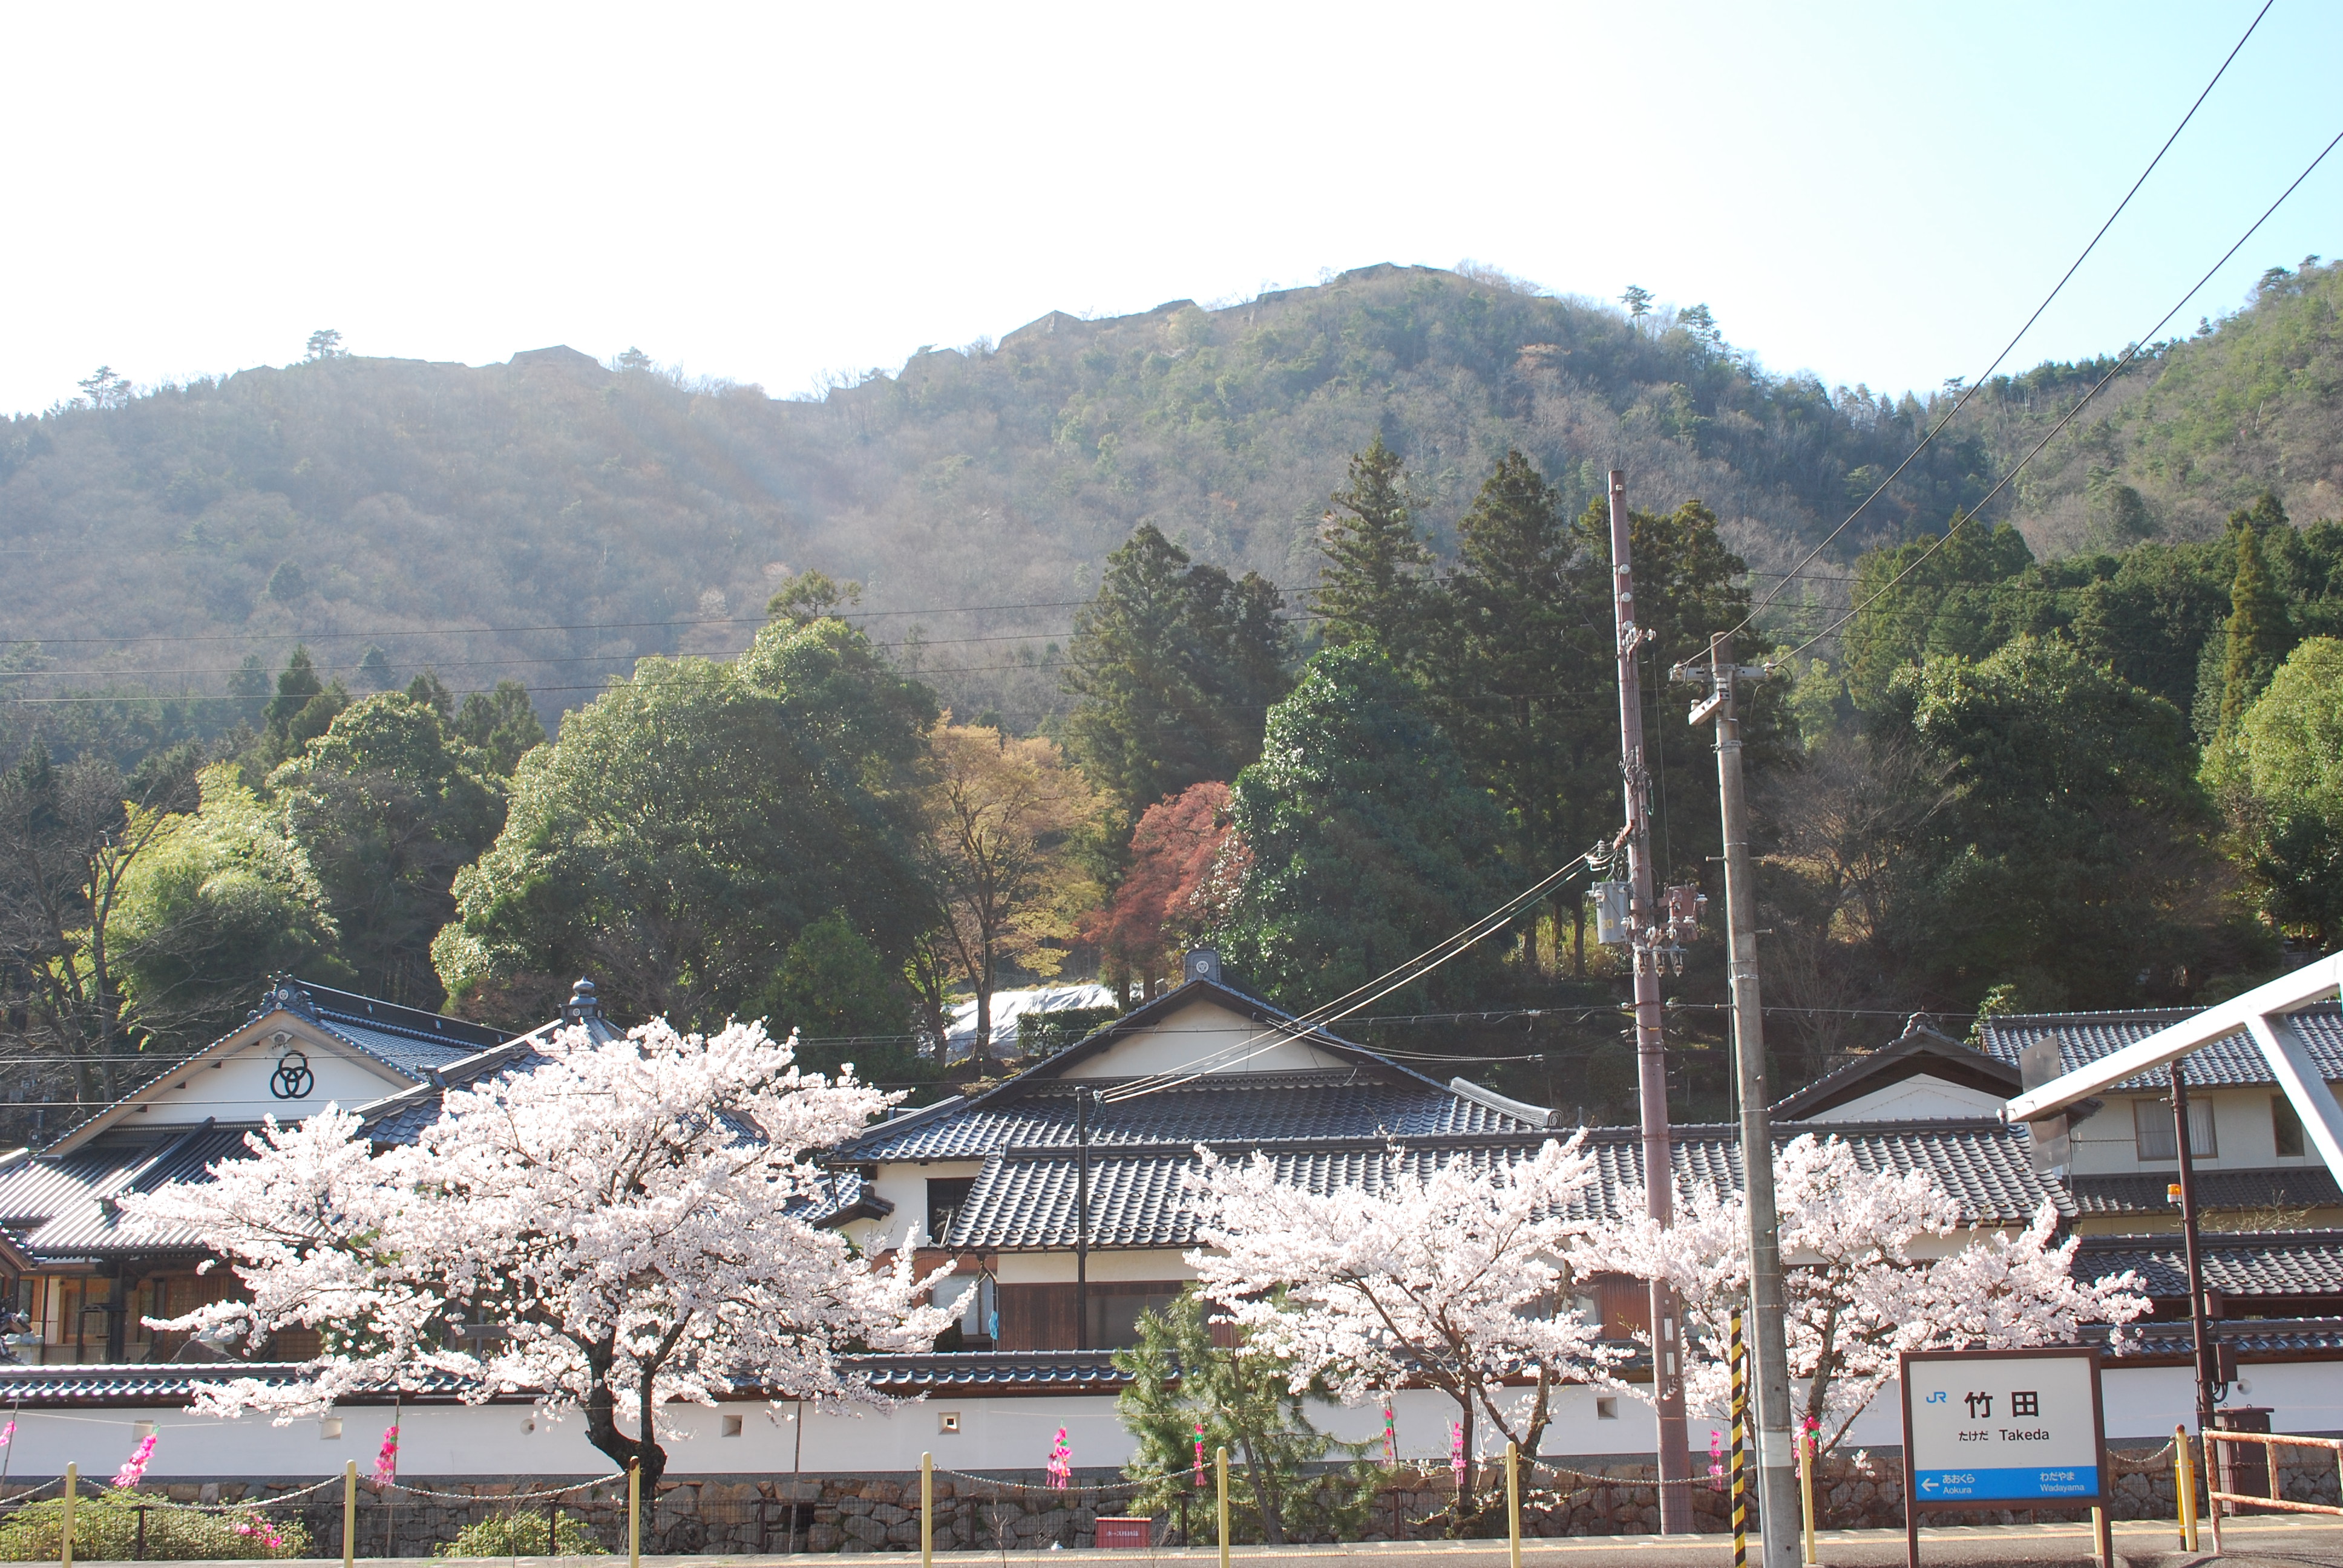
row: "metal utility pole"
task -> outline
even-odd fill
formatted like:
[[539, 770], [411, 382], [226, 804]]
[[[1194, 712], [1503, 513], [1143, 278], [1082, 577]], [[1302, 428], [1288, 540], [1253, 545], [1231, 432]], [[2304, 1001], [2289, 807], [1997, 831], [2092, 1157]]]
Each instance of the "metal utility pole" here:
[[[1635, 1026], [1644, 1171], [1649, 1216], [1664, 1228], [1672, 1223], [1673, 1160], [1667, 1101], [1660, 973], [1661, 915], [1654, 899], [1654, 878], [1650, 854], [1649, 782], [1644, 756], [1637, 651], [1651, 634], [1635, 622], [1628, 511], [1624, 470], [1609, 473], [1609, 498], [1625, 816], [1624, 845], [1628, 858]], [[1692, 1478], [1684, 1406], [1680, 1314], [1672, 1289], [1657, 1279], [1650, 1286], [1661, 1530], [1664, 1535], [1692, 1533], [1689, 1487]]]
[[2208, 1322], [2207, 1304], [2200, 1259], [2192, 1152], [2188, 1125], [2188, 1105], [2182, 1063], [2177, 1060], [2170, 1063], [2168, 1082], [2174, 1114], [2178, 1190], [2189, 1295], [2198, 1430], [2212, 1430], [2220, 1382]]
[[1090, 1152], [1090, 1112], [1094, 1091], [1086, 1087], [1078, 1087], [1075, 1091], [1076, 1137], [1078, 1151], [1075, 1254], [1076, 1280], [1077, 1350], [1091, 1350], [1087, 1266], [1090, 1233], [1089, 1203]]
[[[1762, 678], [1763, 670], [1733, 663], [1730, 634], [1713, 635], [1706, 674], [1710, 695], [1693, 708], [1689, 722], [1714, 721], [1723, 829], [1729, 967], [1755, 1329], [1751, 1344], [1758, 1433], [1760, 1523], [1766, 1568], [1778, 1568], [1795, 1561], [1801, 1510], [1793, 1445], [1793, 1420], [1786, 1354], [1784, 1273], [1778, 1238], [1760, 986], [1755, 950], [1755, 891], [1749, 847], [1736, 698], [1739, 679]], [[1703, 672], [1694, 665], [1677, 671], [1683, 678], [1697, 679]]]

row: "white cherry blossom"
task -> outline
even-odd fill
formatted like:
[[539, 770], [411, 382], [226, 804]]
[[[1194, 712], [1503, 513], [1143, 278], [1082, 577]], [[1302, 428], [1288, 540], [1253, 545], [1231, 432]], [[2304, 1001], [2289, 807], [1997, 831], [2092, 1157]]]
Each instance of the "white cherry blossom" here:
[[603, 1043], [574, 1027], [542, 1043], [543, 1066], [446, 1093], [442, 1117], [413, 1144], [373, 1151], [355, 1115], [332, 1108], [293, 1128], [270, 1125], [248, 1140], [253, 1157], [218, 1163], [209, 1177], [124, 1202], [151, 1221], [191, 1226], [242, 1278], [245, 1295], [154, 1326], [239, 1331], [252, 1345], [287, 1327], [317, 1329], [325, 1348], [293, 1383], [244, 1378], [205, 1390], [196, 1408], [224, 1414], [256, 1408], [289, 1421], [359, 1389], [446, 1387], [474, 1402], [513, 1391], [533, 1391], [548, 1412], [582, 1412], [590, 1442], [621, 1464], [639, 1458], [649, 1480], [663, 1470], [659, 1408], [748, 1386], [774, 1398], [879, 1402], [839, 1358], [847, 1349], [925, 1350], [950, 1319], [928, 1295], [944, 1271], [916, 1277], [908, 1248], [877, 1268], [836, 1231], [809, 1223], [826, 1181], [808, 1154], [850, 1136], [894, 1099], [851, 1079], [800, 1073], [792, 1050], [750, 1022], [703, 1038], [655, 1022]]

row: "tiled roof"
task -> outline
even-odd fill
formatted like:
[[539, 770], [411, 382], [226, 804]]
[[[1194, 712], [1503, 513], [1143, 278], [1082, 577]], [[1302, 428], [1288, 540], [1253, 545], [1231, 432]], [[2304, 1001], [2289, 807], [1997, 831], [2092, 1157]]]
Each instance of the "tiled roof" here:
[[1109, 1352], [970, 1352], [849, 1357], [848, 1367], [867, 1376], [872, 1388], [893, 1395], [927, 1388], [993, 1392], [1032, 1389], [1059, 1392], [1118, 1391], [1131, 1381], [1128, 1375], [1114, 1366]]
[[[204, 1387], [236, 1378], [254, 1377], [266, 1382], [292, 1382], [303, 1373], [303, 1362], [252, 1362], [230, 1360], [132, 1364], [22, 1366], [0, 1364], [0, 1404], [37, 1408], [97, 1405], [185, 1405]], [[873, 1388], [893, 1396], [930, 1389], [1045, 1392], [1114, 1392], [1129, 1382], [1104, 1351], [1083, 1352], [979, 1352], [860, 1355], [841, 1358], [847, 1371], [866, 1375]], [[418, 1373], [409, 1382], [404, 1398], [454, 1399], [459, 1385], [438, 1374]], [[388, 1403], [392, 1395], [387, 1392], [344, 1399], [344, 1403]], [[720, 1391], [734, 1397], [762, 1397], [764, 1390], [745, 1386]], [[498, 1396], [511, 1401], [532, 1397], [524, 1389]]]
[[[2195, 1176], [2197, 1203], [2206, 1210], [2233, 1210], [2343, 1207], [2343, 1192], [2323, 1165], [2259, 1170], [2197, 1170]], [[2079, 1216], [2149, 1213], [2177, 1216], [2178, 1205], [2167, 1195], [2169, 1183], [2177, 1179], [2177, 1171], [2070, 1176], [2066, 1183]]]
[[42, 1260], [204, 1250], [193, 1232], [179, 1227], [157, 1228], [107, 1211], [101, 1200], [130, 1191], [149, 1191], [173, 1181], [199, 1178], [215, 1161], [244, 1156], [246, 1129], [201, 1126], [162, 1128], [137, 1134], [108, 1132], [59, 1158], [30, 1161], [0, 1176], [0, 1210], [20, 1223], [26, 1251]]
[[[2008, 1225], [2030, 1221], [2046, 1197], [2069, 1213], [2062, 1195], [2034, 1172], [2024, 1132], [1993, 1121], [1834, 1127], [1828, 1132], [1849, 1145], [1865, 1171], [1932, 1171], [1956, 1198], [1966, 1223]], [[1066, 1250], [1074, 1244], [1078, 1158], [1060, 1149], [1005, 1151], [988, 1160], [942, 1244], [952, 1250], [1001, 1251]], [[1100, 1250], [1193, 1246], [1194, 1228], [1182, 1181], [1198, 1163], [1192, 1145], [1164, 1144], [1149, 1148], [1098, 1148], [1090, 1158], [1091, 1245]], [[1393, 1166], [1393, 1146], [1383, 1140], [1324, 1141], [1279, 1139], [1232, 1143], [1217, 1151], [1228, 1156], [1257, 1147], [1273, 1161], [1279, 1181], [1317, 1192], [1382, 1182]], [[1587, 1144], [1599, 1175], [1581, 1217], [1615, 1221], [1628, 1216], [1642, 1184], [1642, 1142], [1632, 1129], [1593, 1130]], [[1676, 1129], [1672, 1146], [1679, 1191], [1696, 1185], [1738, 1188], [1738, 1129], [1706, 1126]], [[1396, 1150], [1401, 1168], [1420, 1171], [1457, 1160], [1509, 1165], [1533, 1158], [1550, 1133], [1472, 1140], [1452, 1138], [1409, 1141]], [[1786, 1142], [1798, 1130], [1784, 1129], [1776, 1141]]]
[[[2101, 1059], [2159, 1030], [2196, 1015], [2194, 1009], [2093, 1013], [2002, 1015], [1979, 1021], [1980, 1043], [1988, 1053], [2014, 1066], [2026, 1048], [2046, 1037], [2057, 1040], [2062, 1069], [2070, 1071]], [[2182, 1058], [2185, 1082], [2200, 1088], [2274, 1085], [2275, 1079], [2260, 1052], [2242, 1029]], [[2278, 1028], [2293, 1030], [2328, 1081], [2343, 1081], [2343, 1002], [2322, 1002], [2275, 1020]], [[2161, 1091], [2167, 1088], [2164, 1071], [2159, 1070], [2112, 1085], [2114, 1091]]]
[[[1246, 1141], [1272, 1128], [1282, 1138], [1342, 1139], [1544, 1132], [1523, 1119], [1425, 1081], [1384, 1081], [1359, 1070], [1218, 1074], [1133, 1100], [1094, 1106], [1090, 1121], [1092, 1147]], [[878, 1125], [834, 1151], [838, 1161], [980, 1159], [1005, 1148], [1071, 1148], [1075, 1146], [1075, 1081], [1044, 1081], [977, 1101], [950, 1101]], [[1111, 1081], [1084, 1080], [1081, 1087], [1101, 1087]]]
[[[2227, 1295], [2343, 1295], [2343, 1231], [2202, 1235], [2198, 1253], [2206, 1286]], [[2177, 1235], [2156, 1238], [2133, 1236], [2085, 1238], [2078, 1249], [2074, 1271], [2078, 1278], [2097, 1278], [2130, 1270], [2140, 1275], [2150, 1296], [2187, 1298], [2188, 1287], [2183, 1240]]]
[[1922, 1026], [1911, 1029], [1896, 1041], [1840, 1066], [1774, 1104], [1772, 1114], [1777, 1119], [1794, 1121], [1818, 1114], [1921, 1073], [2006, 1096], [2016, 1093], [2021, 1084], [2016, 1070], [1998, 1059]]
[[[2215, 1340], [2234, 1349], [2241, 1361], [2258, 1362], [2305, 1359], [2343, 1359], [2343, 1316], [2247, 1321], [2217, 1319], [2207, 1324]], [[2193, 1358], [2191, 1324], [2186, 1321], [2138, 1322], [2123, 1330], [2132, 1347], [2120, 1356], [2108, 1356], [2108, 1365], [2140, 1364], [2187, 1365]], [[2109, 1325], [2085, 1325], [2079, 1335], [2081, 1342], [2106, 1347], [2111, 1335]]]
[[411, 1143], [439, 1119], [447, 1089], [467, 1088], [487, 1078], [508, 1072], [527, 1072], [546, 1060], [534, 1049], [542, 1030], [434, 1067], [437, 1081], [427, 1081], [356, 1108], [372, 1141], [382, 1146]]

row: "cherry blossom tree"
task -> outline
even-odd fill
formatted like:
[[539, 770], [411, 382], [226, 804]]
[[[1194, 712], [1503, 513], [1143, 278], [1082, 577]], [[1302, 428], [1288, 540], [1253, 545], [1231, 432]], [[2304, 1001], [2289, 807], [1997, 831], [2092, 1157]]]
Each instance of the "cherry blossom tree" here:
[[290, 1385], [242, 1378], [203, 1392], [194, 1408], [217, 1414], [267, 1409], [281, 1422], [329, 1408], [343, 1394], [432, 1378], [476, 1402], [515, 1388], [534, 1390], [548, 1412], [582, 1411], [590, 1442], [619, 1464], [639, 1463], [648, 1483], [664, 1471], [660, 1407], [746, 1386], [779, 1398], [877, 1402], [880, 1397], [839, 1361], [843, 1349], [923, 1350], [951, 1318], [928, 1294], [948, 1269], [917, 1278], [905, 1248], [887, 1269], [859, 1256], [841, 1235], [809, 1222], [823, 1181], [805, 1154], [856, 1132], [892, 1099], [851, 1078], [805, 1074], [759, 1024], [736, 1024], [709, 1038], [655, 1022], [603, 1043], [573, 1028], [540, 1046], [543, 1066], [446, 1094], [442, 1117], [413, 1144], [373, 1151], [355, 1115], [331, 1108], [294, 1128], [271, 1124], [248, 1140], [252, 1156], [214, 1165], [209, 1178], [124, 1202], [151, 1221], [188, 1227], [236, 1269], [247, 1294], [154, 1326], [237, 1332], [253, 1345], [288, 1326], [317, 1329], [324, 1350]]
[[[1395, 1144], [1368, 1164], [1364, 1181], [1313, 1191], [1285, 1161], [1258, 1151], [1245, 1162], [1224, 1162], [1207, 1151], [1189, 1182], [1202, 1247], [1187, 1254], [1203, 1296], [1242, 1331], [1244, 1352], [1288, 1360], [1293, 1392], [1303, 1392], [1318, 1379], [1351, 1405], [1404, 1378], [1429, 1383], [1455, 1400], [1467, 1452], [1479, 1421], [1534, 1455], [1548, 1422], [1554, 1385], [1597, 1374], [1614, 1356], [1566, 1300], [1565, 1255], [1586, 1222], [1569, 1217], [1597, 1175], [1580, 1135], [1515, 1163], [1471, 1154], [1415, 1152]], [[1468, 1519], [1470, 1492], [1460, 1491], [1456, 1525]]]
[[[1918, 1349], [2011, 1348], [2071, 1342], [2085, 1322], [2129, 1322], [2150, 1308], [2129, 1272], [2083, 1284], [2071, 1274], [2078, 1239], [2055, 1243], [2058, 1211], [2047, 1199], [2029, 1226], [1954, 1242], [1965, 1216], [1931, 1171], [1865, 1171], [1848, 1143], [1802, 1133], [1776, 1152], [1776, 1199], [1785, 1272], [1785, 1323], [1792, 1377], [1806, 1383], [1803, 1417], [1817, 1422], [1824, 1448], [1833, 1448], [1896, 1372], [1899, 1353]], [[1680, 1295], [1687, 1324], [1685, 1388], [1688, 1406], [1721, 1421], [1729, 1412], [1728, 1319], [1749, 1300], [1745, 1212], [1742, 1195], [1702, 1184], [1679, 1195], [1674, 1224], [1664, 1231], [1644, 1215], [1640, 1193], [1623, 1193], [1621, 1202], [1635, 1217], [1588, 1233], [1574, 1245], [1570, 1261], [1578, 1272], [1665, 1278]], [[1623, 1390], [1647, 1398], [1647, 1388], [1622, 1383]]]

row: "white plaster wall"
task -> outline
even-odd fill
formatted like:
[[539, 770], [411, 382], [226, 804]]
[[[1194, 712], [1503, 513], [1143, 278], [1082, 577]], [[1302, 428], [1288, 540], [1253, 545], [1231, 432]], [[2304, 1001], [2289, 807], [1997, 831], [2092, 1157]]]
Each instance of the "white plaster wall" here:
[[[2275, 1085], [2248, 1088], [2191, 1091], [2190, 1100], [2211, 1104], [2217, 1154], [2194, 1161], [2198, 1171], [2294, 1169], [2317, 1160], [2307, 1141], [2303, 1156], [2277, 1155], [2271, 1104]], [[2142, 1162], [2137, 1156], [2135, 1104], [2145, 1102], [2168, 1126], [2170, 1105], [2149, 1095], [2107, 1095], [2104, 1108], [2074, 1127], [2074, 1172], [2078, 1175], [2144, 1172], [2177, 1173], [2174, 1161]]]
[[975, 1178], [981, 1171], [983, 1161], [901, 1161], [880, 1164], [871, 1188], [874, 1194], [895, 1204], [894, 1211], [884, 1222], [860, 1224], [867, 1235], [880, 1237], [883, 1244], [899, 1244], [908, 1234], [918, 1246], [932, 1241], [927, 1234], [928, 1180]]
[[[1087, 1273], [1090, 1280], [1117, 1282], [1184, 1281], [1195, 1278], [1195, 1271], [1184, 1262], [1182, 1251], [1175, 1250], [1093, 1251], [1089, 1254]], [[1000, 1253], [996, 1277], [1003, 1284], [1070, 1283], [1076, 1280], [1075, 1259], [1070, 1251], [1041, 1253]]]
[[[678, 1474], [861, 1473], [915, 1470], [923, 1450], [946, 1468], [989, 1474], [1041, 1469], [1061, 1424], [1079, 1468], [1120, 1467], [1131, 1451], [1109, 1394], [989, 1399], [948, 1393], [879, 1410], [830, 1407], [800, 1413], [793, 1403], [670, 1407], [669, 1470]], [[15, 1476], [54, 1476], [71, 1460], [94, 1482], [110, 1477], [136, 1444], [136, 1422], [154, 1421], [160, 1435], [148, 1471], [155, 1479], [331, 1476], [351, 1459], [368, 1475], [392, 1412], [387, 1405], [345, 1407], [341, 1437], [327, 1440], [314, 1418], [278, 1426], [256, 1416], [226, 1422], [196, 1418], [176, 1407], [19, 1412], [7, 1464]], [[613, 1467], [586, 1442], [580, 1417], [549, 1422], [522, 1404], [407, 1406], [401, 1413], [400, 1472], [412, 1477], [599, 1476]], [[1559, 1390], [1542, 1452], [1549, 1457], [1627, 1455], [1649, 1452], [1656, 1431], [1648, 1407], [1633, 1398], [1572, 1385]], [[2193, 1418], [2188, 1369], [2107, 1367], [2103, 1380], [2108, 1441], [2124, 1445], [2157, 1443]], [[2343, 1432], [2343, 1362], [2248, 1364], [2242, 1402], [2271, 1406], [2276, 1431]], [[1393, 1401], [1401, 1458], [1436, 1464], [1447, 1461], [1454, 1404], [1433, 1391], [1403, 1390]], [[1900, 1447], [1900, 1391], [1892, 1382], [1850, 1432], [1851, 1447]], [[1372, 1402], [1356, 1407], [1315, 1406], [1311, 1416], [1322, 1429], [1350, 1441], [1380, 1441], [1381, 1408]], [[1704, 1463], [1709, 1432], [1724, 1422], [1694, 1415], [1688, 1435], [1696, 1465]], [[720, 1435], [725, 1414], [743, 1418], [738, 1436]], [[960, 1415], [960, 1433], [940, 1432], [943, 1412]], [[1597, 1400], [1611, 1401], [1612, 1417], [1600, 1415]]]
[[1988, 1093], [1922, 1074], [1803, 1120], [1818, 1123], [1842, 1123], [1911, 1120], [1969, 1120], [1997, 1115], [2005, 1101]]
[[[209, 1117], [224, 1124], [250, 1123], [273, 1114], [282, 1121], [299, 1121], [336, 1102], [345, 1110], [411, 1087], [410, 1081], [349, 1048], [280, 1023], [251, 1040], [225, 1049], [220, 1054], [165, 1078], [141, 1098], [146, 1109], [128, 1108], [112, 1125], [126, 1129], [199, 1123]], [[280, 1030], [294, 1035], [288, 1048], [304, 1053], [311, 1074], [311, 1091], [297, 1100], [277, 1099], [269, 1087], [283, 1052], [269, 1038]]]
[[1066, 1079], [1118, 1078], [1191, 1070], [1220, 1051], [1232, 1052], [1228, 1060], [1207, 1068], [1213, 1074], [1339, 1069], [1351, 1063], [1298, 1040], [1280, 1038], [1278, 1031], [1217, 1004], [1198, 1000], [1146, 1030], [1063, 1070]]

